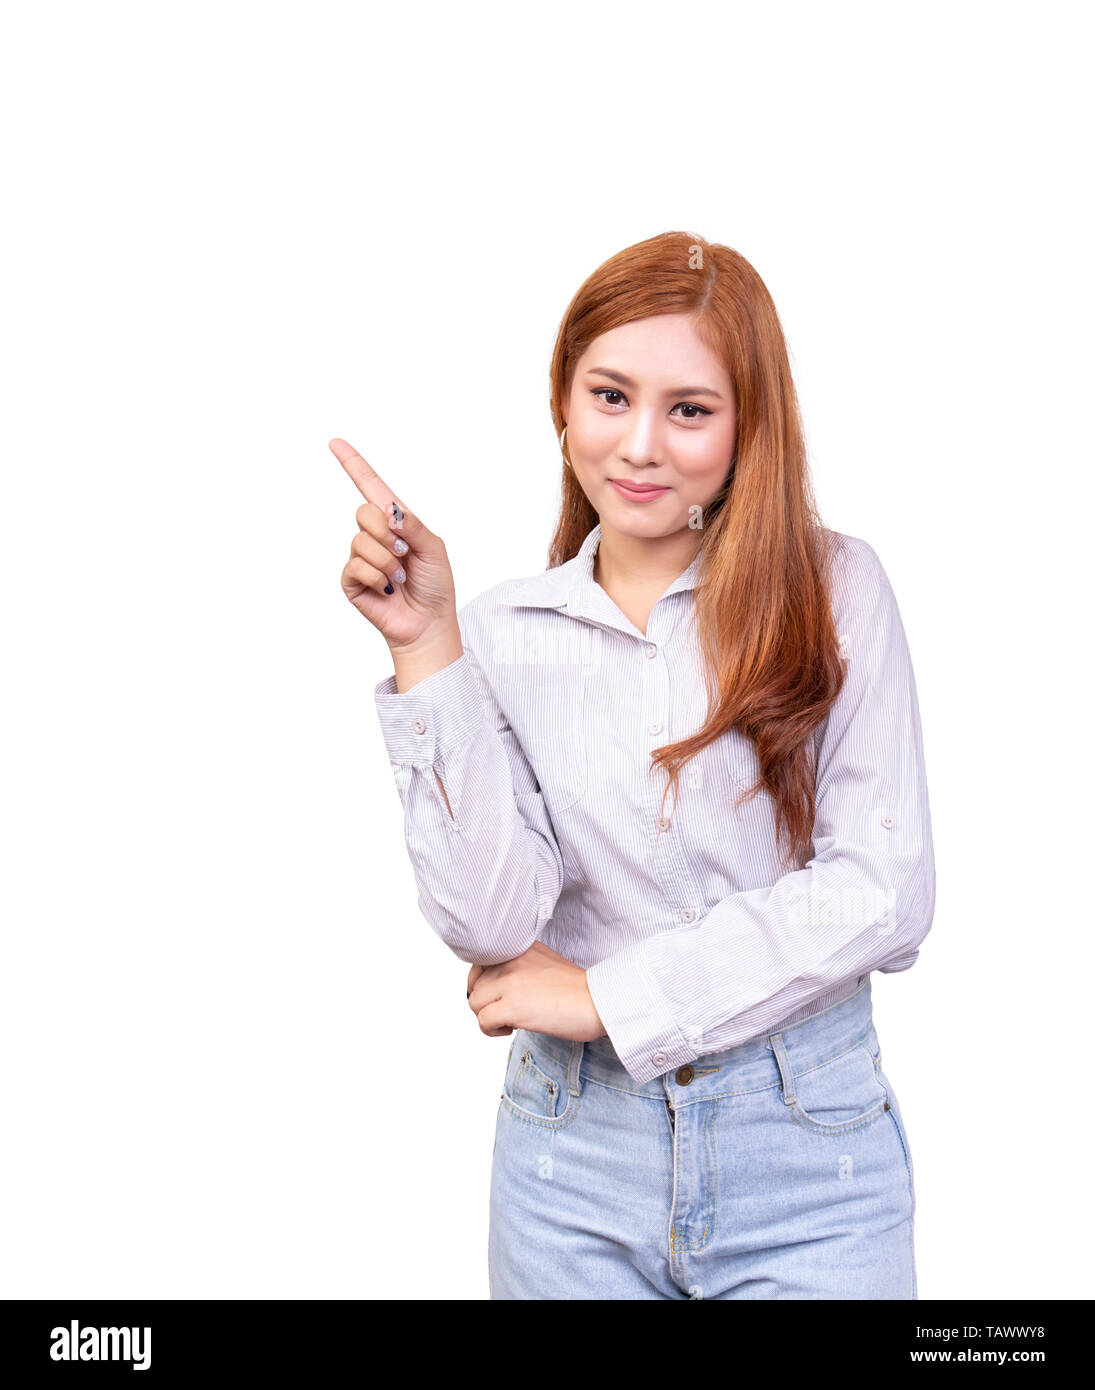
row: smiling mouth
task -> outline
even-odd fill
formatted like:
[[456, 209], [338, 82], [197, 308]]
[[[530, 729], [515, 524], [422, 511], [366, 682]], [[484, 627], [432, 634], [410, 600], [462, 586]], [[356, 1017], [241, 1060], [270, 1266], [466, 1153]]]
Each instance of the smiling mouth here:
[[651, 492], [668, 490], [665, 485], [637, 484], [627, 479], [611, 478], [609, 479], [619, 486], [635, 492]]

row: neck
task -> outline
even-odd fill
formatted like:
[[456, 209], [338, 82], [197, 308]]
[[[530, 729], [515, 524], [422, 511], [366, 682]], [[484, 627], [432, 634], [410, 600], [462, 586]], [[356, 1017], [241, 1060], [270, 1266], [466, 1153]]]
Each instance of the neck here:
[[607, 589], [662, 592], [687, 569], [695, 558], [702, 543], [702, 532], [686, 527], [667, 536], [651, 538], [626, 535], [603, 523], [594, 562], [593, 575], [595, 582]]

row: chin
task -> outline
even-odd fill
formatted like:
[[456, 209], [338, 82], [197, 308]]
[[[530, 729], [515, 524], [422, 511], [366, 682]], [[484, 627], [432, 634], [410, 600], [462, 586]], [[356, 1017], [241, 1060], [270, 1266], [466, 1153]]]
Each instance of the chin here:
[[670, 534], [687, 522], [687, 516], [682, 523], [673, 509], [663, 508], [657, 503], [646, 504], [646, 507], [630, 507], [615, 496], [602, 507], [597, 509], [602, 523], [607, 520], [614, 529], [625, 535], [659, 537]]

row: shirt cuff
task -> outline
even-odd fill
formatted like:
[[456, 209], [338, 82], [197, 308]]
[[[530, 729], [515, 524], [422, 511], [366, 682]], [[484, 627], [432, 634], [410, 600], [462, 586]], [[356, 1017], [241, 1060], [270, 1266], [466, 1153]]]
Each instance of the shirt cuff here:
[[393, 763], [419, 763], [431, 765], [478, 731], [484, 723], [484, 714], [479, 686], [465, 652], [455, 661], [426, 677], [404, 692], [398, 691], [394, 674], [375, 686], [374, 696], [389, 757]]
[[586, 983], [594, 1005], [621, 1062], [633, 1079], [640, 1084], [655, 1078], [701, 1055], [700, 1040], [686, 1038], [673, 1018], [649, 967], [644, 942], [638, 942], [586, 969]]

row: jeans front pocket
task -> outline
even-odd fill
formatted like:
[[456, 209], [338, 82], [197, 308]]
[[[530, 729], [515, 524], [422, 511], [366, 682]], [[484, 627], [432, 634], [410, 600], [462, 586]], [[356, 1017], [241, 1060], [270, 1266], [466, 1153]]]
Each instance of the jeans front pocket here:
[[501, 1098], [502, 1105], [515, 1118], [543, 1128], [560, 1128], [570, 1124], [575, 1116], [581, 1099], [578, 1063], [583, 1049], [583, 1044], [559, 1040], [562, 1046], [570, 1049], [570, 1061], [565, 1063], [555, 1052], [548, 1052], [538, 1041], [536, 1035], [518, 1029], [511, 1044]]
[[510, 1098], [515, 1104], [537, 1115], [555, 1118], [558, 1104], [558, 1088], [555, 1081], [537, 1065], [528, 1047], [522, 1047], [516, 1059], [517, 1063], [507, 1087]]
[[887, 1089], [880, 1078], [870, 1041], [866, 1040], [849, 1047], [834, 1057], [796, 1072], [792, 1066], [781, 1036], [777, 1034], [770, 1039], [781, 1071], [784, 1102], [789, 1116], [797, 1124], [820, 1135], [837, 1136], [872, 1125], [890, 1109]]

